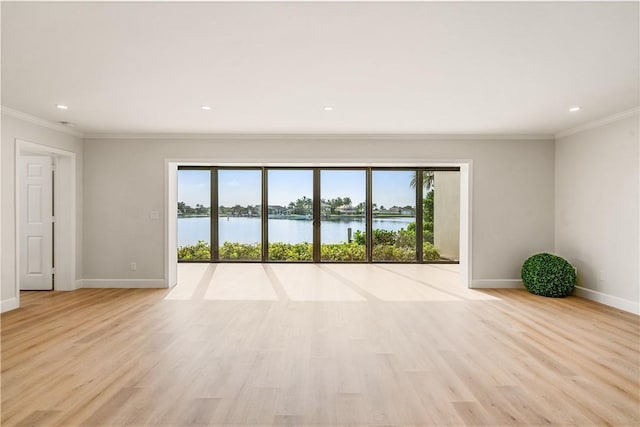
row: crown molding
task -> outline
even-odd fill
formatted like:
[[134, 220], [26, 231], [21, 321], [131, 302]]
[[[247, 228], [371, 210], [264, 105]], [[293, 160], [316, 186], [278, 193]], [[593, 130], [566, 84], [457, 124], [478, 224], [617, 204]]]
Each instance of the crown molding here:
[[423, 141], [514, 141], [518, 140], [537, 141], [554, 141], [554, 135], [548, 134], [447, 134], [393, 133], [345, 133], [341, 134], [335, 133], [84, 133], [70, 128], [59, 123], [44, 119], [4, 106], [0, 106], [2, 114], [44, 127], [88, 140], [213, 140], [217, 141], [232, 140], [285, 140], [289, 141], [296, 140], [300, 141], [311, 140], [366, 140]]
[[347, 134], [313, 133], [235, 133], [223, 134], [157, 133], [138, 133], [122, 134], [100, 133], [88, 133], [83, 135], [85, 140], [214, 140], [218, 141], [227, 140], [332, 140], [390, 140], [403, 141], [446, 140], [450, 141], [457, 140], [531, 140], [550, 141], [554, 139], [553, 135], [526, 135], [518, 134], [514, 135], [500, 134], [380, 134], [367, 134], [359, 133]]
[[559, 139], [589, 130], [604, 126], [611, 123], [636, 115], [640, 114], [640, 107], [635, 107], [635, 108], [611, 115], [603, 118], [588, 122], [584, 124], [565, 130], [555, 134], [555, 139]]
[[84, 137], [83, 133], [63, 125], [59, 123], [37, 117], [11, 108], [4, 106], [0, 106], [0, 110], [2, 114], [44, 127], [56, 131], [79, 137]]

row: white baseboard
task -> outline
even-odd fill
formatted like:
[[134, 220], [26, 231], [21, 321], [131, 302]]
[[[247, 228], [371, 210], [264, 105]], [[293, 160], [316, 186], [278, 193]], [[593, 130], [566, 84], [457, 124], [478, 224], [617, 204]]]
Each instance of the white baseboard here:
[[508, 288], [521, 288], [523, 287], [522, 283], [520, 279], [475, 279], [471, 281], [470, 288], [475, 289]]
[[15, 297], [0, 301], [0, 312], [4, 312], [12, 310], [19, 308], [19, 302], [18, 298]]
[[574, 290], [573, 295], [577, 296], [597, 302], [625, 311], [640, 315], [640, 302], [625, 299], [582, 287], [576, 286]]
[[87, 288], [167, 288], [166, 283], [164, 279], [84, 279], [78, 282], [82, 282], [80, 287]]

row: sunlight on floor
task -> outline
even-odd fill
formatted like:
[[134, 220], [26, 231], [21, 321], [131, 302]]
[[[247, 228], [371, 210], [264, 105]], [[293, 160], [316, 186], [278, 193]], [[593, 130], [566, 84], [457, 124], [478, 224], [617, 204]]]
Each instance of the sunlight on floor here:
[[492, 300], [498, 299], [480, 291], [466, 288], [460, 283], [458, 265], [446, 264], [416, 265], [408, 264], [264, 264], [257, 263], [235, 264], [195, 264], [180, 263], [178, 267], [178, 283], [164, 299], [171, 300], [259, 301], [327, 301], [350, 302], [383, 301], [431, 301]]

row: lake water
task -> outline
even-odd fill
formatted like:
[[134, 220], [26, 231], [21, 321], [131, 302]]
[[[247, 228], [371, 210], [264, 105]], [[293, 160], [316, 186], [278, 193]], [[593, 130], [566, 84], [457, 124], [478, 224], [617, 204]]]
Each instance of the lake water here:
[[[219, 230], [220, 242], [228, 241], [244, 243], [256, 243], [260, 241], [261, 222], [260, 218], [232, 217], [228, 218], [224, 217], [219, 219]], [[308, 220], [276, 219], [268, 219], [269, 240], [273, 242], [286, 242], [290, 243], [313, 242], [313, 230], [312, 221]], [[210, 219], [206, 217], [190, 217], [188, 218], [178, 218], [178, 246], [195, 244], [199, 240], [209, 241], [210, 231]], [[321, 221], [321, 237], [322, 243], [338, 243], [347, 241], [347, 230], [350, 226], [354, 235], [356, 230], [365, 231], [365, 219], [348, 219], [344, 220]], [[373, 220], [373, 228], [397, 231], [406, 227], [410, 222], [414, 222], [415, 218], [383, 218]]]

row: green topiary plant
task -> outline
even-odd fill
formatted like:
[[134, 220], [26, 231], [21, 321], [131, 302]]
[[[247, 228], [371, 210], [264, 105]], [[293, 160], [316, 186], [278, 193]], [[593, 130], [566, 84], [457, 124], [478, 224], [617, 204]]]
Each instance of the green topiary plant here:
[[538, 295], [550, 297], [563, 297], [567, 295], [574, 289], [576, 278], [576, 273], [575, 269], [571, 264], [561, 257], [547, 253], [540, 253], [530, 257], [524, 262], [521, 273], [523, 283], [529, 292]]

